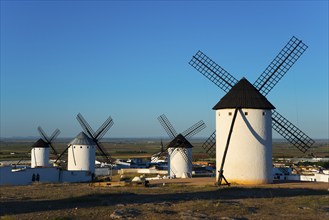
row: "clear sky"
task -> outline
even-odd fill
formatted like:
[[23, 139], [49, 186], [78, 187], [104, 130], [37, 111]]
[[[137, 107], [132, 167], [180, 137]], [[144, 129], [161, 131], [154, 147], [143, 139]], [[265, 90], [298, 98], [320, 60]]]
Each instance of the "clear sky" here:
[[[7, 1], [1, 0], [1, 137], [24, 136], [38, 136], [37, 126], [41, 125], [48, 134], [58, 127], [62, 132], [59, 137], [73, 137], [82, 130], [75, 117], [80, 112], [96, 131], [109, 115], [113, 117], [114, 125], [105, 137], [166, 137], [167, 135], [157, 120], [158, 116], [164, 113], [179, 133], [183, 131], [199, 120], [203, 120], [208, 127], [198, 134], [199, 137], [208, 137], [215, 129], [215, 112], [211, 109], [225, 93], [190, 66], [188, 62], [197, 51], [201, 50], [238, 79], [245, 77], [253, 83], [293, 35], [305, 42], [309, 47], [301, 57], [267, 97], [279, 112], [303, 131], [313, 138], [328, 138], [328, 7], [328, 1], [156, 1]], [[275, 132], [274, 137], [279, 137]]]

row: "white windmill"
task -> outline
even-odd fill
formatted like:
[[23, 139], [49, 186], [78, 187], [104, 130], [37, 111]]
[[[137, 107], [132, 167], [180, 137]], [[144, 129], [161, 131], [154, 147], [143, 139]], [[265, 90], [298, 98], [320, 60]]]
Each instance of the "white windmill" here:
[[[272, 182], [272, 134], [271, 127], [275, 130], [301, 151], [304, 153], [313, 145], [314, 141], [276, 111], [271, 103], [269, 103], [265, 97], [303, 53], [308, 48], [302, 41], [293, 36], [290, 40], [260, 76], [253, 85], [243, 78], [240, 82], [200, 51], [195, 54], [189, 63], [192, 66], [220, 88], [229, 93], [221, 99], [213, 109], [216, 110], [216, 130], [205, 143], [203, 146], [208, 152], [213, 152], [216, 143], [216, 161], [217, 179], [219, 186], [224, 180], [228, 186], [230, 181], [239, 184], [259, 184]], [[223, 174], [225, 169], [225, 178]]]
[[56, 129], [51, 136], [49, 138], [39, 125], [38, 130], [39, 132], [42, 137], [36, 142], [32, 145], [31, 150], [31, 166], [32, 168], [41, 167], [46, 167], [50, 166], [49, 161], [50, 148], [52, 148], [53, 154], [57, 156], [57, 152], [53, 146], [52, 145], [52, 141], [59, 135], [60, 131], [59, 129]]
[[191, 178], [192, 176], [192, 150], [193, 146], [192, 145], [183, 135], [179, 134], [168, 144], [168, 167], [169, 175], [170, 177], [183, 178]]
[[68, 145], [68, 165], [67, 170], [74, 171], [74, 170], [89, 171], [92, 173], [96, 172], [95, 171], [95, 160], [96, 143], [83, 132], [80, 132]]
[[203, 121], [198, 122], [182, 133], [178, 134], [164, 114], [160, 116], [159, 115], [158, 119], [170, 138], [172, 139], [170, 143], [162, 150], [162, 154], [168, 154], [168, 173], [170, 177], [183, 178], [188, 178], [192, 177], [192, 145], [187, 139], [199, 132], [206, 127]]
[[[229, 140], [229, 154], [227, 154], [225, 162], [225, 177], [229, 179], [231, 183], [248, 184], [255, 184], [268, 183], [272, 182], [272, 127], [271, 111], [275, 107], [262, 95], [244, 78], [232, 87], [232, 88], [213, 108], [216, 112], [216, 152], [216, 161], [221, 161], [225, 154], [226, 146]], [[216, 167], [220, 171], [220, 165]]]
[[31, 168], [42, 167], [48, 167], [49, 165], [49, 146], [45, 141], [40, 138], [39, 140], [35, 142], [32, 146], [31, 153]]
[[101, 155], [105, 158], [104, 162], [111, 163], [112, 161], [109, 155], [99, 141], [103, 137], [113, 124], [113, 121], [111, 117], [108, 118], [96, 132], [94, 132], [90, 125], [87, 122], [80, 113], [77, 115], [77, 119], [85, 132], [79, 133], [68, 145], [68, 146], [61, 154], [57, 159], [56, 162], [63, 156], [66, 151], [68, 151], [68, 170], [78, 170], [89, 171], [93, 174], [95, 171], [96, 147], [100, 151]]

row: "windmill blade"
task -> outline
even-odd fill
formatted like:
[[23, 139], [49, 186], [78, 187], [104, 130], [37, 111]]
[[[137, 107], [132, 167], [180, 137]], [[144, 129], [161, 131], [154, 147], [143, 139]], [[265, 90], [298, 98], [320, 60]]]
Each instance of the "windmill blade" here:
[[299, 58], [304, 52], [308, 47], [300, 40], [293, 36], [285, 46], [255, 82], [254, 85], [259, 91], [262, 95], [266, 96], [278, 82], [286, 73]]
[[77, 119], [84, 131], [93, 139], [95, 139], [94, 136], [95, 133], [91, 127], [83, 117], [80, 113], [77, 115]]
[[53, 151], [53, 155], [54, 153], [57, 157], [58, 153], [55, 149], [52, 144], [52, 141], [60, 134], [60, 130], [58, 129], [56, 129], [51, 136], [48, 145], [49, 143], [49, 145], [52, 149]]
[[52, 150], [53, 150], [53, 154], [57, 156], [58, 154], [58, 153], [53, 146], [52, 143], [48, 143]]
[[314, 140], [309, 137], [285, 118], [276, 111], [272, 109], [272, 126], [274, 130], [275, 130], [292, 144], [302, 152], [305, 153], [315, 142]]
[[163, 149], [162, 152], [167, 153], [168, 153], [168, 150], [170, 142], [166, 144], [162, 149]]
[[221, 89], [226, 92], [227, 92], [239, 81], [235, 78], [225, 70], [213, 61], [210, 58], [200, 51], [198, 51], [192, 58], [189, 64], [202, 74], [216, 85]]
[[68, 146], [67, 146], [65, 150], [57, 157], [54, 163], [56, 164], [59, 159], [60, 161], [60, 159], [68, 149], [71, 145], [70, 145]]
[[41, 127], [42, 126], [38, 126], [38, 128], [37, 128], [41, 136], [45, 141], [45, 142], [49, 143], [50, 141], [50, 140], [44, 131]]
[[164, 146], [162, 142], [161, 144], [161, 148], [159, 152], [158, 152], [160, 156], [163, 155], [167, 154], [169, 152], [167, 152], [170, 142], [168, 143], [165, 145]]
[[58, 153], [53, 146], [52, 143], [49, 143], [49, 145], [52, 149], [53, 150], [53, 154], [57, 156], [58, 154]]
[[28, 154], [27, 152], [26, 154], [24, 154], [16, 164], [17, 165], [19, 165], [24, 159], [31, 158]]
[[158, 117], [158, 119], [160, 123], [165, 130], [169, 136], [169, 137], [173, 139], [174, 138], [178, 135], [176, 131], [173, 127], [169, 120], [167, 118], [163, 113], [162, 115]]
[[98, 148], [102, 155], [105, 159], [107, 163], [111, 163], [112, 161], [112, 159], [108, 153], [105, 149], [99, 142], [95, 142]]
[[214, 131], [211, 135], [204, 143], [202, 146], [202, 148], [206, 151], [209, 156], [213, 158], [216, 157], [216, 131]]
[[206, 125], [205, 124], [202, 120], [198, 122], [182, 133], [182, 135], [186, 138], [192, 137], [193, 136], [205, 128], [206, 128]]
[[50, 143], [51, 142], [56, 138], [58, 138], [56, 137], [60, 134], [60, 130], [57, 128], [53, 133], [49, 139]]
[[163, 152], [165, 151], [164, 148], [163, 140], [161, 138], [160, 147], [160, 151], [155, 153], [151, 156], [151, 158], [156, 157], [160, 157]]
[[101, 139], [113, 125], [114, 123], [111, 117], [109, 117], [96, 132], [95, 135], [95, 139]]
[[58, 153], [55, 149], [52, 144], [52, 141], [60, 134], [60, 130], [58, 129], [56, 129], [53, 133], [50, 138], [49, 138], [41, 127], [40, 125], [38, 128], [37, 128], [40, 134], [48, 145], [50, 146], [53, 152], [53, 154], [57, 156], [58, 154]]
[[159, 154], [159, 156], [168, 156], [168, 150], [170, 142], [165, 145], [162, 145], [160, 152], [158, 152]]

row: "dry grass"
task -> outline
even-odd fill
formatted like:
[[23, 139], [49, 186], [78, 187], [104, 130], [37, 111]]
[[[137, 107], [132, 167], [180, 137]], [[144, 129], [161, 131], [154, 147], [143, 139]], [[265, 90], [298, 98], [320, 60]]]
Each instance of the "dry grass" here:
[[111, 214], [116, 210], [127, 213], [128, 218], [131, 213], [134, 218], [141, 219], [217, 219], [224, 217], [247, 219], [325, 219], [329, 217], [329, 206], [328, 185], [319, 183], [287, 183], [285, 184], [275, 184], [252, 187], [237, 187], [239, 186], [217, 188], [208, 184], [199, 187], [183, 184], [168, 184], [149, 188], [133, 187], [112, 188], [108, 187], [91, 187], [87, 184], [38, 184], [30, 186], [11, 186], [1, 187], [1, 219], [109, 219]]

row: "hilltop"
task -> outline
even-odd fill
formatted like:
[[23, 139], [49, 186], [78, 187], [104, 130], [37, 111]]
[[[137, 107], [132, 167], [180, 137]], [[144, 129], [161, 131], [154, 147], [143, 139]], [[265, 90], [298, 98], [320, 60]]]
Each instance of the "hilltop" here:
[[[148, 188], [140, 187], [92, 187], [87, 184], [36, 184], [28, 186], [2, 187], [1, 192], [1, 219], [106, 219], [117, 218], [125, 219], [129, 218], [144, 219], [288, 219], [326, 219], [329, 214], [329, 208], [328, 183], [280, 183], [257, 186], [237, 186], [216, 188], [213, 184], [213, 179], [205, 178], [195, 178], [177, 183], [157, 185]], [[185, 183], [191, 181], [200, 184]]]

